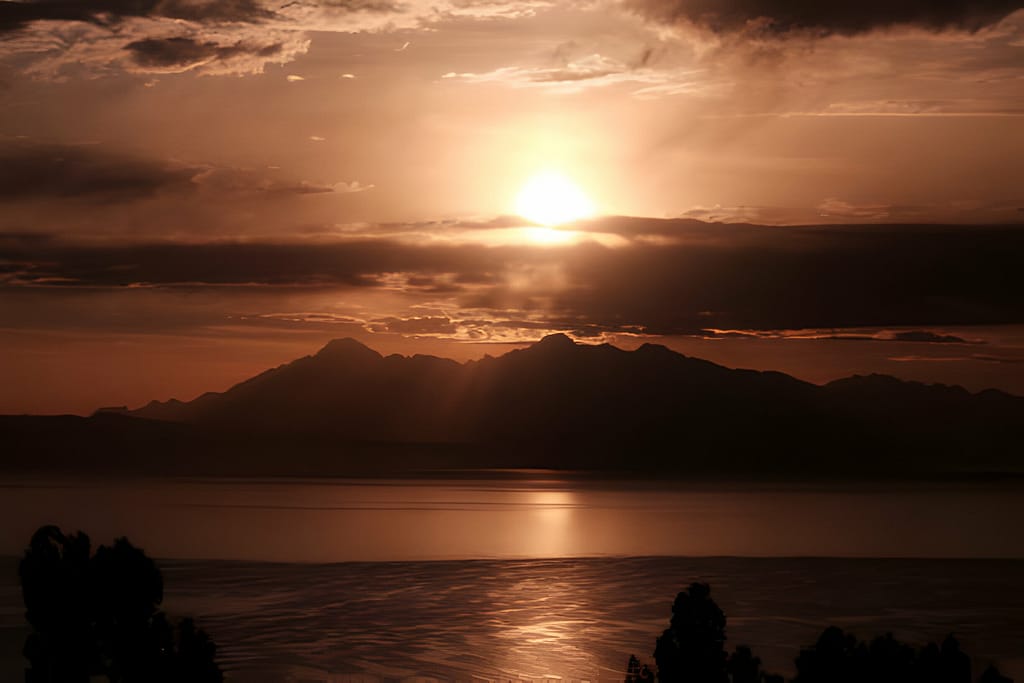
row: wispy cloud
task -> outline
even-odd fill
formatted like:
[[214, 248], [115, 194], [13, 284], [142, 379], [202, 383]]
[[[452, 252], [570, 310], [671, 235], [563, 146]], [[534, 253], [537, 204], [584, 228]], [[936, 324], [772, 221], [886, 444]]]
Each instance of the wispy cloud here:
[[686, 22], [719, 33], [734, 32], [757, 36], [789, 36], [794, 34], [827, 35], [854, 35], [895, 26], [910, 26], [933, 31], [952, 29], [975, 31], [997, 22], [1022, 6], [1020, 0], [942, 0], [930, 2], [915, 0], [890, 0], [884, 3], [816, 2], [795, 3], [789, 0], [629, 0], [628, 5], [653, 19], [669, 23]]
[[259, 195], [301, 195], [337, 192], [359, 192], [373, 187], [356, 182], [331, 184], [283, 178], [272, 169], [256, 169], [138, 157], [110, 151], [99, 145], [67, 145], [8, 138], [0, 140], [0, 202], [18, 203], [37, 200], [62, 201], [86, 201], [94, 203], [127, 203], [163, 195], [185, 195], [201, 193], [222, 198]]
[[332, 186], [333, 191], [341, 193], [356, 193], [365, 192], [374, 188], [374, 184], [364, 184], [357, 181], [352, 181], [350, 182], [339, 182]]
[[118, 69], [147, 73], [173, 73], [191, 70], [203, 74], [259, 74], [267, 64], [287, 64], [309, 49], [309, 32], [355, 32], [425, 28], [450, 18], [481, 19], [525, 17], [551, 5], [547, 0], [491, 0], [469, 3], [453, 0], [442, 2], [394, 2], [390, 0], [296, 0], [282, 4], [263, 0], [205, 0], [198, 2], [180, 0], [131, 2], [127, 0], [82, 0], [78, 2], [50, 2], [42, 0], [0, 2], [0, 56], [18, 56], [32, 76], [58, 78], [70, 71]]
[[975, 338], [970, 339], [954, 334], [926, 329], [884, 330], [858, 328], [834, 329], [767, 330], [739, 329], [734, 330], [712, 329], [703, 330], [701, 336], [711, 339], [746, 338], [771, 340], [816, 341], [826, 340], [835, 341], [862, 341], [917, 343], [925, 344], [960, 345], [983, 344], [986, 340]]
[[633, 65], [599, 54], [592, 54], [560, 65], [525, 67], [517, 66], [503, 67], [487, 72], [474, 73], [470, 72], [461, 73], [449, 72], [442, 75], [442, 79], [457, 80], [473, 84], [491, 83], [520, 88], [538, 88], [567, 93], [578, 92], [585, 89], [607, 87], [620, 84], [631, 84], [639, 86], [635, 91], [638, 95], [672, 94], [697, 91], [701, 88], [699, 77], [701, 70], [685, 69], [657, 69], [641, 65]]

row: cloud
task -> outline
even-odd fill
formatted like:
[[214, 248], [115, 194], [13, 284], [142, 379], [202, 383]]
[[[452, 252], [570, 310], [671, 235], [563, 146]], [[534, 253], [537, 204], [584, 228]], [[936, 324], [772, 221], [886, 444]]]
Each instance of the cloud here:
[[662, 95], [692, 93], [700, 89], [697, 78], [703, 71], [698, 69], [656, 69], [645, 65], [645, 60], [631, 64], [599, 54], [593, 54], [551, 66], [522, 67], [518, 66], [502, 67], [486, 72], [444, 73], [441, 78], [475, 84], [494, 83], [517, 88], [537, 88], [570, 93], [592, 88], [606, 87], [625, 83], [643, 86], [634, 92], [639, 95]]
[[341, 193], [358, 193], [368, 191], [376, 186], [372, 184], [363, 184], [358, 181], [354, 181], [350, 182], [341, 182], [337, 183], [332, 186], [333, 191]]
[[113, 25], [64, 21], [44, 21], [32, 23], [21, 30], [0, 34], [0, 58], [11, 58], [26, 75], [41, 79], [62, 80], [75, 76], [90, 77], [120, 70], [141, 74], [178, 73], [188, 71], [202, 75], [239, 75], [261, 73], [267, 64], [285, 64], [308, 50], [310, 40], [304, 33], [263, 23], [208, 23], [153, 17], [127, 17]]
[[730, 206], [694, 207], [683, 212], [682, 217], [704, 221], [728, 223], [751, 223], [793, 225], [800, 224], [845, 223], [858, 224], [867, 223], [903, 223], [924, 224], [934, 222], [973, 224], [1018, 224], [1020, 220], [1020, 207], [1024, 202], [1024, 198], [1018, 200], [937, 202], [932, 204], [916, 204], [854, 203], [831, 197], [812, 208], [772, 206]]
[[788, 112], [789, 116], [881, 117], [993, 117], [999, 116], [1024, 117], [1024, 109], [1018, 101], [1015, 108], [1007, 108], [1008, 102], [992, 99], [968, 98], [951, 98], [942, 100], [906, 99], [866, 100], [832, 102], [820, 111], [796, 112]]
[[933, 356], [909, 354], [907, 355], [893, 356], [888, 358], [889, 361], [904, 363], [959, 363], [972, 361], [977, 362], [1000, 364], [1013, 364], [1024, 363], [1024, 358], [1020, 358], [1009, 356], [997, 356], [981, 354], [962, 355], [954, 356]]
[[225, 196], [278, 195], [301, 195], [331, 193], [337, 190], [331, 185], [314, 183], [302, 180], [298, 181], [279, 177], [261, 170], [247, 169], [232, 167], [206, 167], [192, 178], [192, 182], [199, 190]]
[[[969, 340], [932, 329], [936, 326], [1024, 323], [1024, 276], [1016, 256], [1024, 251], [1024, 227], [868, 226], [767, 227], [667, 221], [661, 229], [678, 232], [673, 242], [659, 245], [636, 243], [613, 249], [590, 243], [562, 247], [407, 244], [387, 238], [277, 243], [245, 242], [130, 244], [83, 244], [13, 239], [0, 244], [0, 277], [10, 289], [32, 289], [262, 287], [324, 291], [351, 289], [387, 299], [399, 318], [424, 316], [399, 312], [425, 305], [460, 311], [460, 317], [492, 321], [527, 321], [545, 329], [581, 329], [593, 334], [622, 332], [706, 336], [708, 331], [832, 330], [844, 330], [890, 342], [960, 344]], [[878, 330], [870, 335], [856, 330], [871, 327]]]
[[355, 182], [332, 185], [283, 178], [269, 171], [138, 157], [109, 151], [97, 145], [66, 145], [0, 138], [0, 202], [25, 202], [38, 199], [121, 203], [142, 200], [169, 193], [184, 195], [199, 192], [227, 197], [294, 195], [360, 191], [371, 188]]
[[857, 205], [835, 198], [830, 198], [820, 204], [817, 209], [823, 217], [836, 217], [851, 218], [857, 220], [883, 220], [889, 218], [891, 206], [881, 204], [865, 205]]
[[597, 54], [593, 54], [582, 58], [552, 67], [536, 67], [532, 68], [506, 67], [489, 72], [477, 74], [469, 73], [445, 73], [442, 78], [456, 78], [473, 82], [486, 82], [497, 81], [515, 85], [536, 85], [579, 82], [600, 79], [606, 79], [611, 76], [626, 73], [631, 70], [629, 66], [617, 60]]
[[405, 318], [389, 317], [370, 321], [365, 326], [368, 331], [379, 333], [394, 333], [406, 335], [414, 335], [449, 336], [457, 334], [458, 327], [451, 319], [445, 316], [425, 316]]
[[427, 28], [440, 21], [455, 18], [480, 19], [527, 16], [550, 3], [546, 0], [491, 0], [469, 3], [460, 0], [396, 2], [385, 0], [296, 0], [280, 3], [263, 0], [0, 0], [0, 58], [17, 56], [26, 73], [41, 78], [61, 78], [70, 73], [84, 72], [89, 75], [113, 68], [142, 73], [163, 73], [190, 70], [206, 75], [261, 73], [267, 64], [287, 64], [309, 49], [309, 31], [350, 33], [354, 32]]
[[250, 45], [239, 42], [229, 45], [220, 45], [215, 42], [199, 42], [194, 39], [185, 37], [173, 37], [171, 38], [148, 38], [127, 44], [124, 49], [131, 53], [135, 65], [150, 72], [180, 72], [193, 69], [217, 61], [224, 63], [242, 56], [257, 58], [271, 58], [283, 51], [283, 44], [273, 43], [266, 45]]
[[128, 18], [141, 17], [157, 17], [194, 22], [257, 22], [275, 16], [271, 10], [252, 0], [14, 0], [0, 2], [0, 33], [17, 31], [37, 22], [81, 22], [104, 26], [115, 27]]
[[892, 333], [890, 338], [894, 341], [909, 342], [949, 344], [965, 344], [972, 343], [962, 338], [954, 335], [943, 334], [925, 330], [913, 330]]
[[894, 331], [886, 330], [858, 329], [854, 328], [839, 332], [834, 329], [766, 330], [729, 330], [713, 329], [703, 330], [703, 337], [710, 339], [745, 338], [783, 340], [820, 340], [871, 342], [903, 342], [933, 344], [984, 344], [983, 340], [969, 340], [962, 337], [924, 329]]
[[973, 354], [970, 359], [992, 363], [1001, 364], [1015, 364], [1024, 363], [1024, 357], [1000, 356], [996, 356], [984, 354]]
[[95, 287], [266, 285], [292, 287], [348, 286], [404, 289], [409, 280], [444, 272], [464, 270], [479, 253], [458, 248], [427, 249], [384, 242], [363, 241], [336, 245], [219, 242], [192, 244], [143, 244], [111, 246], [64, 246], [38, 241], [8, 240], [0, 246], [0, 260], [5, 266], [8, 284], [33, 285], [63, 282]]
[[688, 23], [716, 33], [741, 33], [759, 36], [782, 36], [800, 33], [814, 35], [855, 35], [893, 26], [911, 26], [932, 31], [947, 29], [974, 31], [994, 24], [1024, 6], [1021, 0], [839, 0], [831, 2], [794, 2], [790, 0], [627, 0], [628, 5], [650, 18], [669, 23]]
[[93, 146], [38, 144], [14, 141], [0, 145], [0, 201], [25, 200], [37, 198], [86, 199], [104, 202], [124, 201], [151, 197], [159, 192], [172, 190], [185, 191], [192, 189], [192, 178], [199, 172], [200, 168], [129, 157], [104, 152]]

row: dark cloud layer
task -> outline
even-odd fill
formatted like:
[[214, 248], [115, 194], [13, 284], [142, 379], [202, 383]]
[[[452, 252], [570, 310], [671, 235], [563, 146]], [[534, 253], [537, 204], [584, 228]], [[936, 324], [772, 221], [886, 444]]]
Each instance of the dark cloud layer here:
[[232, 45], [221, 45], [215, 42], [203, 42], [184, 37], [150, 38], [130, 43], [123, 48], [131, 53], [135, 62], [140, 66], [163, 68], [189, 66], [211, 60], [217, 59], [221, 60], [245, 54], [261, 57], [271, 57], [281, 51], [282, 45], [278, 43], [267, 45], [250, 45], [243, 42], [238, 42]]
[[105, 153], [92, 146], [57, 145], [17, 143], [13, 144], [0, 144], [0, 200], [20, 200], [34, 198], [88, 198], [101, 201], [121, 201], [147, 197], [165, 189], [189, 187], [199, 169], [172, 165], [151, 160], [131, 158]]
[[897, 331], [882, 331], [872, 332], [854, 331], [837, 334], [834, 329], [828, 330], [775, 330], [771, 331], [749, 330], [707, 330], [704, 336], [710, 339], [790, 339], [868, 342], [894, 342], [932, 344], [951, 344], [964, 345], [985, 343], [979, 340], [969, 340], [962, 337], [924, 329]]
[[[202, 191], [223, 196], [271, 196], [316, 194], [333, 192], [335, 187], [303, 181], [289, 181], [264, 172], [238, 168], [185, 163], [126, 155], [108, 151], [98, 145], [68, 145], [39, 143], [26, 140], [0, 140], [0, 202], [20, 202], [28, 200], [81, 200], [103, 203], [121, 203], [149, 198], [165, 192], [189, 193]], [[180, 57], [158, 51], [153, 59], [176, 59]]]
[[0, 241], [0, 278], [6, 270], [8, 278], [23, 284], [58, 282], [71, 286], [108, 287], [206, 285], [264, 285], [294, 287], [382, 286], [389, 281], [384, 275], [397, 272], [414, 274], [409, 287], [417, 288], [416, 277], [425, 278], [432, 274], [472, 270], [474, 262], [484, 268], [499, 269], [503, 258], [527, 259], [526, 250], [482, 250], [474, 247], [425, 248], [380, 241], [368, 241], [334, 245], [245, 243], [179, 244], [154, 244], [134, 246], [70, 247], [33, 241], [22, 247], [20, 237]]
[[911, 25], [931, 30], [953, 28], [974, 31], [994, 23], [1024, 6], [1022, 0], [837, 0], [829, 2], [808, 0], [628, 0], [633, 6], [652, 18], [673, 22], [688, 22], [716, 32], [754, 32], [768, 35], [807, 32], [823, 35], [834, 34], [851, 35], [896, 25]]
[[251, 0], [30, 0], [26, 1], [0, 1], [0, 33], [14, 31], [36, 21], [78, 21], [104, 25], [114, 25], [127, 18], [136, 17], [159, 17], [198, 22], [253, 22], [272, 17], [272, 13]]
[[891, 337], [894, 341], [948, 344], [966, 344], [971, 342], [958, 336], [938, 333], [925, 330], [914, 330], [893, 333]]
[[406, 297], [408, 305], [444, 297], [464, 311], [482, 311], [496, 319], [528, 318], [538, 323], [593, 330], [640, 331], [656, 334], [701, 334], [703, 330], [834, 328], [1024, 323], [1024, 271], [1019, 266], [1019, 254], [1024, 253], [1024, 227], [888, 226], [793, 228], [718, 225], [694, 227], [689, 221], [679, 221], [680, 236], [696, 231], [704, 237], [669, 245], [636, 244], [616, 249], [589, 243], [563, 248], [458, 246], [418, 246], [381, 240], [326, 244], [219, 243], [80, 246], [12, 238], [0, 243], [0, 279], [8, 288], [49, 287], [57, 289], [202, 286], [352, 288], [387, 291]]

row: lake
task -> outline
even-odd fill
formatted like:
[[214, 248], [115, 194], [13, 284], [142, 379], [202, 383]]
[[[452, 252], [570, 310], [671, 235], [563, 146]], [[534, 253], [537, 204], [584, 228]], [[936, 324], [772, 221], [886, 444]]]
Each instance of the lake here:
[[520, 472], [489, 478], [462, 475], [446, 480], [4, 480], [0, 502], [0, 554], [9, 557], [0, 585], [0, 679], [21, 678], [18, 652], [25, 633], [15, 562], [32, 532], [43, 522], [87, 531], [97, 544], [123, 534], [160, 561], [170, 613], [196, 615], [218, 643], [230, 682], [426, 680], [620, 680], [630, 652], [650, 662], [656, 636], [667, 626], [673, 595], [693, 580], [707, 581], [729, 619], [729, 644], [749, 643], [769, 669], [789, 674], [796, 651], [833, 622], [865, 637], [888, 631], [913, 643], [942, 638], [952, 630], [979, 662], [996, 661], [1009, 674], [1024, 678], [1024, 551], [1024, 498], [1018, 485], [886, 484], [853, 486], [654, 483], [592, 481], [539, 472]]

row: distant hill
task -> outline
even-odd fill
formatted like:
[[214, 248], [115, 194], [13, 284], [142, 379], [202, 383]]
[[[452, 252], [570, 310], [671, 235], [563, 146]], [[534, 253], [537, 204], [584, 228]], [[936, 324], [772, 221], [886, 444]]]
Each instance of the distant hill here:
[[993, 390], [972, 394], [961, 388], [905, 382], [886, 376], [851, 377], [818, 387], [781, 373], [731, 369], [648, 344], [629, 352], [607, 345], [578, 345], [564, 335], [552, 335], [525, 349], [462, 364], [430, 356], [382, 356], [351, 338], [332, 341], [317, 353], [265, 372], [220, 393], [209, 393], [189, 402], [153, 402], [135, 411], [110, 410], [54, 426], [54, 433], [26, 432], [26, 418], [0, 419], [0, 432], [13, 430], [23, 451], [50, 452], [38, 444], [74, 430], [75, 442], [104, 460], [104, 439], [112, 451], [138, 450], [137, 458], [116, 457], [116, 463], [140, 462], [148, 452], [169, 471], [186, 470], [326, 474], [455, 467], [538, 467], [670, 474], [674, 476], [913, 476], [939, 473], [1019, 471], [1024, 421], [1024, 399]]

